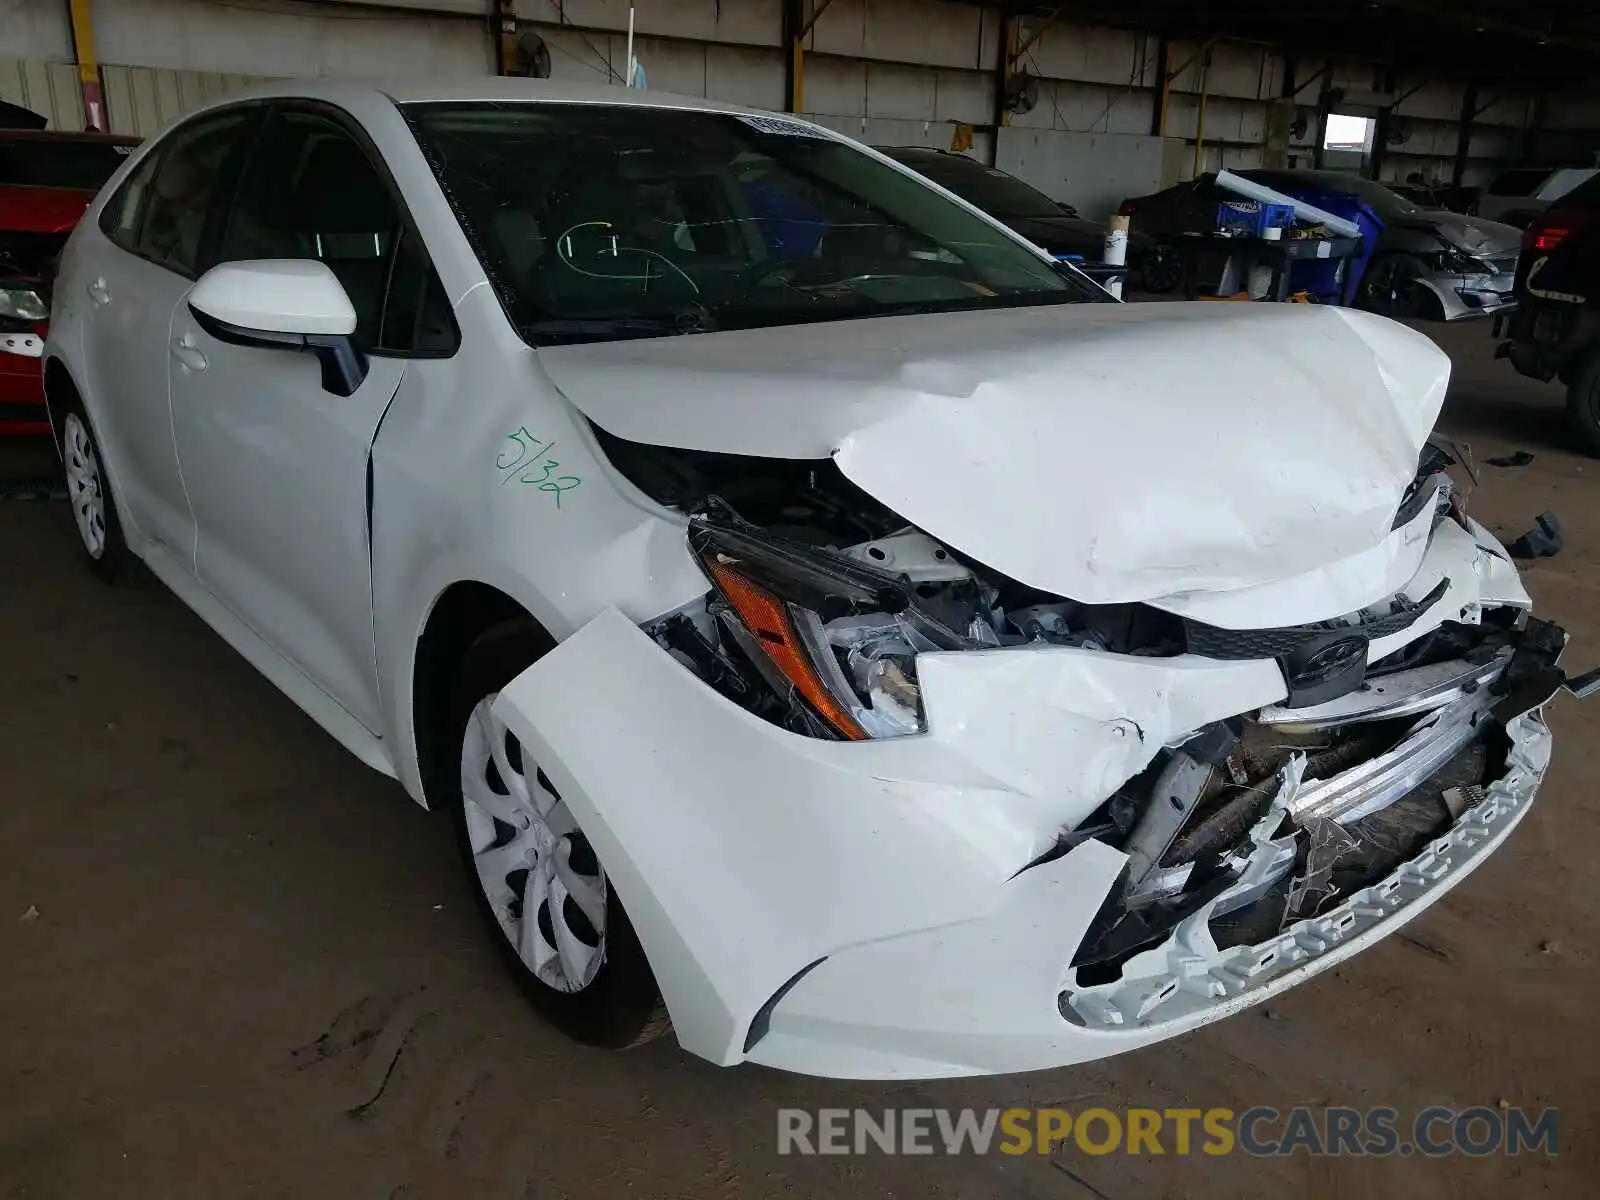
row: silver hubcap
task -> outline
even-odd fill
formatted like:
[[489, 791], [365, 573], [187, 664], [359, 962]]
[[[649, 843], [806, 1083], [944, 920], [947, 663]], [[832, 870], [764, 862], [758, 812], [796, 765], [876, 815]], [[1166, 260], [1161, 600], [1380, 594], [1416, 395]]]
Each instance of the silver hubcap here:
[[106, 539], [105, 524], [106, 504], [101, 470], [92, 440], [76, 413], [66, 416], [64, 427], [64, 458], [69, 498], [80, 537], [89, 554], [97, 559], [104, 555]]
[[558, 794], [533, 762], [524, 759], [519, 740], [492, 715], [493, 694], [474, 707], [464, 735], [461, 757], [461, 782], [466, 824], [480, 885], [504, 933], [528, 969], [544, 984], [563, 992], [577, 992], [590, 985], [604, 960], [606, 880], [591, 847]]

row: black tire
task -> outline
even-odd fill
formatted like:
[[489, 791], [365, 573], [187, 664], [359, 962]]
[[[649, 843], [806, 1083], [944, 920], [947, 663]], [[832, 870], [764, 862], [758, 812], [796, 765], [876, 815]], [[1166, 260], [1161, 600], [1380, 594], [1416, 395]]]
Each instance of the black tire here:
[[1418, 320], [1445, 322], [1445, 312], [1443, 303], [1432, 290], [1413, 279], [1399, 295], [1396, 315]]
[[1424, 316], [1422, 309], [1425, 303], [1416, 293], [1428, 291], [1415, 280], [1429, 272], [1426, 264], [1416, 257], [1407, 254], [1392, 253], [1375, 256], [1368, 265], [1360, 285], [1359, 298], [1361, 307], [1386, 316]]
[[1170, 242], [1158, 241], [1149, 246], [1142, 256], [1139, 271], [1140, 289], [1153, 293], [1162, 294], [1172, 291], [1184, 281], [1184, 266], [1181, 254]]
[[[94, 428], [78, 397], [72, 394], [61, 406], [61, 452], [71, 514], [86, 566], [104, 582], [112, 582], [122, 573], [130, 556], [121, 526], [112, 487]], [[100, 534], [97, 546], [85, 528], [86, 507], [98, 513]]]
[[[538, 977], [523, 961], [498, 918], [478, 874], [461, 783], [463, 742], [476, 705], [501, 689], [551, 647], [549, 639], [529, 623], [502, 625], [479, 638], [469, 649], [457, 673], [440, 745], [449, 756], [450, 767], [440, 773], [440, 793], [450, 812], [457, 841], [477, 906], [508, 969], [535, 1010], [574, 1041], [587, 1045], [620, 1049], [641, 1044], [663, 1034], [670, 1026], [651, 967], [613, 887], [606, 887], [603, 961], [589, 983], [576, 991], [561, 991]], [[523, 761], [520, 747], [516, 749], [516, 762]]]
[[1577, 361], [1570, 370], [1568, 387], [1567, 416], [1570, 429], [1580, 448], [1591, 456], [1600, 457], [1600, 349], [1595, 349]]

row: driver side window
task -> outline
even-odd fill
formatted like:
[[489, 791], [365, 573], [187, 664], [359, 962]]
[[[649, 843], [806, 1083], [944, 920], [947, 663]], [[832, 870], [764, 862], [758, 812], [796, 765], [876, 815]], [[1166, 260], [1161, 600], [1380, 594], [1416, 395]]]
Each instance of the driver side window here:
[[441, 286], [424, 248], [405, 222], [394, 193], [361, 144], [340, 123], [317, 113], [291, 109], [275, 112], [246, 169], [218, 248], [217, 262], [270, 258], [316, 259], [326, 264], [343, 285], [357, 316], [356, 341], [374, 352], [437, 354], [454, 348], [455, 324]]

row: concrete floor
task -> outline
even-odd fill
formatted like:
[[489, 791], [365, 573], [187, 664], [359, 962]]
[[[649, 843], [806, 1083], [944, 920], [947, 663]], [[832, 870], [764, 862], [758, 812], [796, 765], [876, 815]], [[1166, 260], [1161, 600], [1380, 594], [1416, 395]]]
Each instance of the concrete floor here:
[[[1599, 1163], [1594, 1115], [1600, 1084], [1594, 1012], [1600, 893], [1595, 884], [1600, 704], [1553, 703], [1557, 756], [1542, 799], [1505, 847], [1447, 899], [1397, 936], [1279, 1000], [1182, 1039], [1100, 1064], [1025, 1077], [896, 1087], [837, 1084], [752, 1069], [721, 1071], [684, 1055], [670, 1038], [623, 1055], [575, 1049], [529, 1014], [492, 957], [443, 822], [350, 758], [147, 575], [105, 589], [81, 570], [65, 504], [0, 502], [0, 1197], [206, 1197], [242, 1194], [360, 1197], [1140, 1197], [1338, 1196], [1590, 1195]], [[1459, 1107], [1498, 1103], [1560, 1107], [1560, 1156], [1419, 1161], [1110, 1156], [781, 1158], [775, 1153], [777, 1106], [1227, 1106], [1322, 1104]], [[1509, 536], [1552, 507], [1567, 529], [1566, 553], [1526, 572], [1538, 609], [1573, 632], [1572, 665], [1600, 660], [1600, 465], [1564, 448], [1558, 390], [1526, 382], [1490, 358], [1486, 326], [1436, 331], [1459, 364], [1444, 424], [1484, 455], [1528, 448], [1537, 461], [1520, 469], [1483, 468], [1472, 511]], [[33, 451], [0, 447], [0, 477], [34, 471]]]

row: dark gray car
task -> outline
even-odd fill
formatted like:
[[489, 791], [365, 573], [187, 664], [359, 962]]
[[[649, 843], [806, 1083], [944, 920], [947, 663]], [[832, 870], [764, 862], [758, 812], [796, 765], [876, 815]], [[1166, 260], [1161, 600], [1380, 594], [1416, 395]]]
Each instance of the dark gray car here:
[[1383, 313], [1451, 320], [1492, 313], [1513, 303], [1513, 290], [1522, 232], [1514, 226], [1446, 210], [1423, 208], [1382, 184], [1342, 171], [1242, 171], [1247, 178], [1273, 188], [1308, 186], [1357, 194], [1386, 225], [1360, 287], [1361, 305]]
[[[1512, 304], [1521, 231], [1511, 226], [1441, 209], [1423, 209], [1382, 184], [1344, 172], [1248, 170], [1238, 174], [1278, 191], [1302, 188], [1357, 194], [1385, 224], [1361, 282], [1357, 300], [1362, 307], [1390, 315], [1450, 320], [1492, 313]], [[1186, 232], [1215, 228], [1217, 204], [1236, 197], [1215, 184], [1215, 174], [1206, 174], [1154, 194], [1125, 200], [1120, 211], [1132, 218], [1134, 231], [1156, 239], [1144, 277], [1147, 287], [1161, 291], [1176, 286], [1181, 277], [1171, 242]]]

